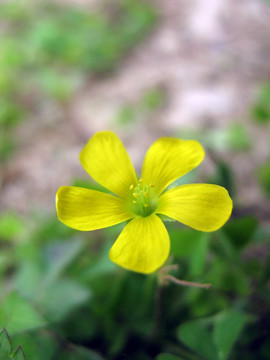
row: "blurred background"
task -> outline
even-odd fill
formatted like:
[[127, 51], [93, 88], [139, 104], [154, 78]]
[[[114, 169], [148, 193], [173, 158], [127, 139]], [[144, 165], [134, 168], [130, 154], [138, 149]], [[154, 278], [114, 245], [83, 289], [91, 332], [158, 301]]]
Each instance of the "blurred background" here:
[[[0, 336], [0, 359], [7, 360], [19, 343], [23, 349], [16, 352], [17, 359], [40, 360], [95, 360], [106, 359], [161, 360], [270, 359], [270, 258], [269, 254], [270, 222], [270, 2], [266, 0], [34, 0], [0, 0], [0, 330], [5, 326], [10, 338], [3, 331]], [[100, 189], [88, 177], [79, 162], [79, 154], [83, 146], [96, 131], [109, 129], [117, 133], [125, 145], [139, 174], [145, 151], [156, 138], [166, 136], [200, 140], [206, 150], [206, 157], [201, 166], [179, 180], [177, 184], [199, 182], [220, 184], [228, 189], [234, 201], [234, 209], [231, 220], [220, 230], [211, 234], [197, 232], [175, 223], [166, 223], [172, 242], [172, 255], [168, 263], [179, 265], [172, 275], [185, 280], [213, 283], [211, 290], [178, 287], [174, 284], [160, 285], [156, 274], [145, 276], [125, 271], [109, 262], [108, 251], [124, 225], [90, 233], [82, 233], [71, 230], [58, 221], [55, 210], [55, 193], [60, 185], [74, 185]]]

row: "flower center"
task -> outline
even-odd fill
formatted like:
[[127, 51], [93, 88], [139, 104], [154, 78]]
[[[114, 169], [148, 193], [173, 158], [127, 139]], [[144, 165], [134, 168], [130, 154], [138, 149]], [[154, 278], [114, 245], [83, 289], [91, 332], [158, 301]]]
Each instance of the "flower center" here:
[[136, 187], [133, 185], [130, 186], [131, 195], [132, 209], [135, 214], [145, 217], [153, 213], [157, 207], [157, 200], [154, 195], [153, 188], [154, 188], [154, 184], [144, 185], [142, 179], [140, 179]]

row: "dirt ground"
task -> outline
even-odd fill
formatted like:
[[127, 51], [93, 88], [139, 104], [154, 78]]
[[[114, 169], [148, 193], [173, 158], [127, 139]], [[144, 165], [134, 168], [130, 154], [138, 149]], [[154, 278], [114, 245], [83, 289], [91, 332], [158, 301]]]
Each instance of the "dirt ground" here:
[[[144, 153], [153, 140], [162, 135], [181, 136], [182, 129], [226, 128], [229, 124], [237, 121], [244, 124], [252, 137], [252, 148], [250, 152], [220, 155], [231, 164], [236, 178], [239, 202], [246, 207], [263, 207], [264, 215], [268, 209], [268, 202], [260, 191], [255, 174], [255, 169], [267, 160], [269, 153], [269, 131], [252, 123], [249, 117], [249, 110], [259, 84], [270, 80], [270, 7], [266, 0], [155, 0], [160, 16], [160, 21], [152, 33], [124, 59], [112, 76], [101, 79], [90, 79], [88, 83], [79, 90], [67, 108], [63, 109], [54, 104], [49, 104], [38, 110], [38, 116], [25, 122], [18, 129], [17, 135], [19, 150], [6, 165], [2, 176], [1, 199], [1, 208], [18, 211], [27, 215], [28, 211], [39, 210], [53, 212], [55, 194], [59, 186], [70, 184], [72, 178], [86, 176], [79, 163], [78, 156], [83, 145], [93, 133], [99, 130], [110, 129], [116, 132], [123, 140], [138, 170]], [[166, 102], [160, 110], [155, 112], [155, 116], [124, 127], [119, 125], [115, 120], [116, 114], [125, 103], [137, 103], [143, 91], [154, 87], [162, 87], [166, 93]], [[95, 1], [68, 0], [87, 9], [98, 6]], [[207, 155], [205, 165], [211, 172], [211, 160]]]

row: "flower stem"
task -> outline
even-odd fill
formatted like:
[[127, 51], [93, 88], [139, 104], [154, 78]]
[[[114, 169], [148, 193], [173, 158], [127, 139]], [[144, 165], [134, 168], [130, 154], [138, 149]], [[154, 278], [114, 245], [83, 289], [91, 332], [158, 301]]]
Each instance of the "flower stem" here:
[[180, 280], [171, 275], [167, 274], [169, 275], [165, 275], [165, 280], [169, 280], [174, 283], [178, 285], [194, 287], [203, 288], [207, 289], [211, 288], [212, 284], [208, 283], [200, 283], [192, 282], [188, 281]]

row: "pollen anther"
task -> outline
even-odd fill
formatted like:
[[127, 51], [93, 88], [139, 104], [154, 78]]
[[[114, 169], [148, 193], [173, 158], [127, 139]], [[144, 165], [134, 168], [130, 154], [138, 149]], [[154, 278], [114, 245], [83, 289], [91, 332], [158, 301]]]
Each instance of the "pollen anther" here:
[[143, 183], [143, 179], [139, 179], [137, 186], [135, 185], [131, 193], [132, 193], [131, 201], [132, 205], [132, 208], [135, 213], [140, 215], [143, 216], [147, 216], [154, 212], [157, 206], [157, 201], [156, 203], [155, 197], [152, 190], [153, 184], [145, 184]]

